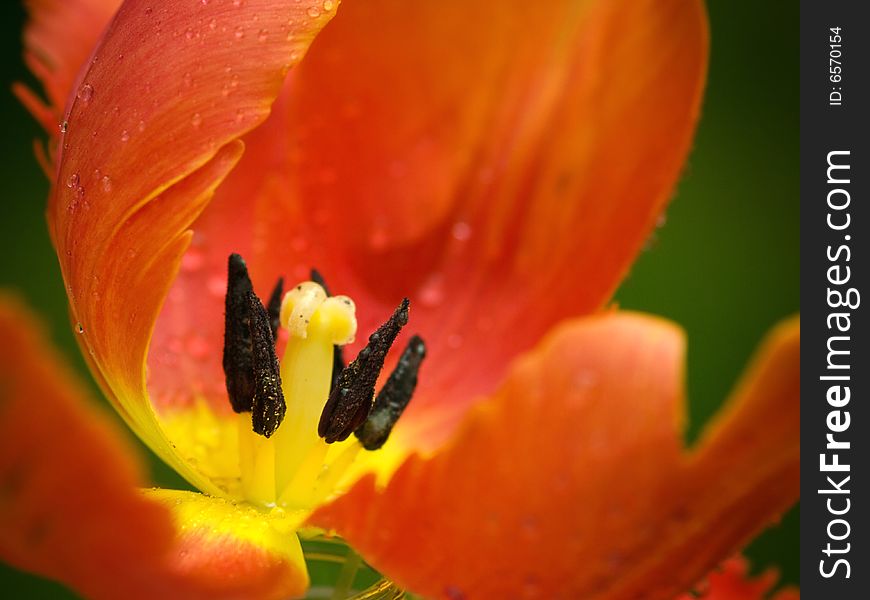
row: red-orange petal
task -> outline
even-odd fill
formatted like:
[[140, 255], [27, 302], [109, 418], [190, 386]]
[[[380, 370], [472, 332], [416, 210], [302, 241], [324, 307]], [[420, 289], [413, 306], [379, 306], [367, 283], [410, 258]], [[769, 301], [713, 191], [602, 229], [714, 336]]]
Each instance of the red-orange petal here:
[[84, 403], [88, 394], [41, 334], [32, 317], [19, 304], [3, 294], [0, 298], [0, 487], [0, 557], [17, 567], [61, 580], [90, 596], [101, 598], [135, 596], [153, 562], [171, 543], [173, 531], [167, 510], [143, 498], [136, 488], [145, 482], [141, 466], [104, 416]]
[[372, 564], [405, 587], [430, 597], [469, 600], [523, 596], [547, 598], [672, 598], [686, 590], [794, 502], [799, 494], [799, 324], [795, 321], [778, 329], [765, 345], [734, 396], [694, 450], [683, 449], [683, 336], [674, 326], [644, 316], [612, 313], [567, 323], [554, 332], [532, 353], [518, 361], [495, 396], [474, 408], [450, 444], [429, 459], [410, 457], [382, 490], [371, 477], [361, 480], [344, 496], [315, 512], [310, 522], [339, 532]]
[[[346, 3], [289, 80], [271, 118], [245, 140], [250, 152], [221, 187], [214, 202], [195, 225], [199, 241], [173, 290], [180, 302], [166, 308], [156, 331], [151, 383], [173, 402], [189, 399], [186, 372], [199, 371], [203, 381], [221, 381], [220, 359], [188, 359], [185, 340], [197, 339], [199, 347], [220, 347], [222, 299], [200, 293], [212, 281], [219, 293], [228, 252], [240, 251], [248, 258], [256, 288], [265, 295], [280, 274], [299, 281], [316, 265], [336, 291], [353, 296], [357, 303], [363, 340], [405, 294], [411, 296], [412, 320], [408, 330], [422, 333], [431, 348], [418, 393], [405, 422], [436, 405], [460, 412], [480, 394], [492, 392], [514, 354], [532, 346], [556, 321], [599, 308], [615, 288], [668, 200], [687, 153], [697, 117], [706, 66], [707, 36], [704, 11], [698, 0], [572, 2], [453, 0], [434, 2], [367, 0]], [[163, 358], [188, 366], [180, 369], [157, 369]], [[226, 406], [225, 395], [215, 390], [217, 403]]]
[[14, 300], [0, 294], [0, 434], [0, 558], [17, 567], [59, 580], [91, 598], [182, 599], [286, 598], [299, 595], [307, 586], [307, 575], [293, 531], [278, 532], [252, 508], [235, 507], [223, 501], [188, 492], [151, 492], [149, 499], [138, 489], [146, 480], [132, 452], [101, 413], [89, 406], [85, 390], [46, 340], [28, 312]]
[[799, 600], [800, 595], [796, 588], [785, 588], [771, 595], [772, 590], [776, 584], [778, 577], [778, 573], [772, 569], [754, 577], [749, 575], [749, 563], [744, 557], [735, 557], [726, 561], [718, 568], [709, 574], [707, 578], [696, 588], [695, 593], [681, 595], [677, 600], [691, 600], [700, 598], [704, 600], [763, 600], [767, 598], [774, 600]]
[[145, 387], [145, 361], [154, 321], [190, 239], [189, 227], [243, 151], [238, 138], [264, 120], [289, 68], [297, 63], [320, 28], [331, 18], [333, 11], [310, 16], [305, 5], [269, 0], [221, 1], [176, 3], [165, 0], [126, 0], [117, 13], [75, 82], [66, 111], [67, 132], [61, 136], [57, 173], [48, 207], [49, 228], [56, 246], [82, 348], [103, 388], [138, 434], [180, 472], [204, 491], [217, 490], [178, 459], [156, 424]]

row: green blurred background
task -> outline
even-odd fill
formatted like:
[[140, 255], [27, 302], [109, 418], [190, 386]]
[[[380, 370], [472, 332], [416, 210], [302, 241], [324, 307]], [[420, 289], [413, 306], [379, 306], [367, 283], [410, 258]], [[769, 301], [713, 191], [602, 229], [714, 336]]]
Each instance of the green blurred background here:
[[[799, 310], [798, 49], [798, 3], [780, 1], [708, 0], [712, 37], [710, 74], [701, 124], [693, 151], [664, 225], [657, 231], [616, 297], [622, 307], [664, 315], [682, 325], [689, 336], [688, 375], [691, 422], [688, 438], [692, 440], [726, 396], [760, 338], [776, 321]], [[64, 290], [42, 216], [48, 185], [33, 157], [31, 141], [41, 135], [38, 127], [8, 91], [13, 80], [31, 81], [21, 60], [21, 29], [25, 13], [16, 0], [2, 2], [2, 72], [0, 94], [5, 135], [0, 172], [4, 193], [0, 233], [0, 287], [17, 289], [45, 319], [56, 342], [85, 377], [89, 377], [68, 324]], [[780, 525], [765, 532], [748, 550], [756, 570], [778, 564], [786, 582], [798, 583], [798, 509], [787, 514]], [[61, 586], [0, 565], [0, 596], [12, 598], [75, 598]], [[141, 445], [142, 452], [150, 455], [155, 484], [185, 488], [185, 484]]]

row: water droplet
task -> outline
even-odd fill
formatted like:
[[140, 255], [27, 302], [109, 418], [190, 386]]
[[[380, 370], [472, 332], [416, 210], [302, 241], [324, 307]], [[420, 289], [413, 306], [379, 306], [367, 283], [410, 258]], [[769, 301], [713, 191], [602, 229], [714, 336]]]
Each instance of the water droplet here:
[[188, 87], [190, 87], [192, 83], [192, 77], [190, 73], [186, 71], [183, 76], [183, 84]]
[[144, 120], [140, 120], [137, 127], [140, 132], [142, 132], [145, 130], [146, 126], [146, 124]]
[[374, 250], [382, 250], [389, 244], [389, 235], [386, 227], [382, 225], [378, 226], [376, 225], [372, 230], [369, 236], [369, 246]]
[[452, 586], [447, 586], [444, 590], [446, 597], [450, 600], [465, 600], [466, 597], [463, 591], [459, 588], [451, 585]]
[[83, 334], [85, 330], [84, 329], [83, 325], [81, 323], [77, 323], [76, 326], [76, 332], [79, 334]]
[[235, 30], [234, 35], [236, 39], [240, 39], [244, 37], [245, 33], [244, 34], [244, 29], [242, 26], [238, 26]]
[[201, 336], [196, 335], [187, 340], [186, 349], [189, 355], [195, 359], [202, 359], [211, 355], [211, 348], [207, 341]]
[[215, 30], [217, 26], [217, 20], [215, 19], [211, 19], [208, 25], [211, 30]]
[[68, 121], [64, 120], [59, 125], [60, 132], [65, 134], [68, 131], [69, 125]]
[[451, 229], [451, 233], [454, 239], [458, 241], [467, 241], [471, 236], [472, 231], [471, 227], [468, 223], [460, 221], [455, 223]]
[[213, 276], [208, 279], [206, 287], [211, 294], [216, 297], [221, 298], [225, 296], [227, 284], [225, 277]]
[[312, 18], [316, 18], [320, 16], [320, 11], [316, 6], [312, 6], [307, 10], [307, 14]]
[[78, 173], [74, 173], [69, 176], [66, 183], [67, 187], [73, 189], [78, 187], [80, 181], [80, 177]]
[[666, 223], [667, 221], [667, 217], [666, 213], [662, 212], [658, 217], [656, 223], [656, 227], [659, 228], [663, 227]]
[[77, 97], [85, 104], [89, 103], [93, 96], [94, 90], [93, 86], [89, 84], [84, 84], [78, 89]]
[[200, 269], [203, 265], [205, 261], [204, 257], [201, 251], [195, 249], [191, 249], [183, 255], [181, 263], [181, 269], [186, 272], [194, 272]]
[[423, 285], [419, 292], [419, 300], [424, 306], [433, 307], [440, 305], [444, 298], [445, 293], [444, 289], [443, 278], [439, 275], [433, 275]]
[[121, 142], [125, 142], [129, 141], [130, 137], [130, 135], [128, 131], [127, 130], [123, 130], [120, 135], [120, 140]]
[[264, 29], [261, 29], [258, 33], [258, 41], [263, 42], [265, 42], [268, 38], [268, 31]]
[[201, 5], [205, 6], [209, 4], [211, 0], [200, 0]]
[[322, 6], [323, 6], [323, 10], [327, 12], [331, 11], [334, 7], [334, 3], [333, 0], [324, 0]]
[[521, 530], [524, 535], [530, 538], [538, 537], [540, 533], [540, 526], [537, 517], [530, 515], [523, 518], [521, 525]]
[[237, 7], [241, 7], [243, 5], [243, 1], [245, 0], [233, 0], [233, 6]]
[[542, 592], [539, 578], [534, 575], [527, 575], [523, 584], [522, 589], [524, 597], [532, 599], [541, 597], [541, 591]]
[[187, 40], [193, 40], [196, 35], [193, 29], [188, 27], [185, 31], [185, 36]]
[[112, 188], [112, 184], [111, 180], [109, 176], [103, 176], [100, 181], [101, 181], [101, 185], [103, 190], [106, 192], [110, 192]]
[[202, 122], [202, 118], [200, 114], [196, 113], [192, 116], [191, 123], [194, 127], [198, 127], [200, 126]]

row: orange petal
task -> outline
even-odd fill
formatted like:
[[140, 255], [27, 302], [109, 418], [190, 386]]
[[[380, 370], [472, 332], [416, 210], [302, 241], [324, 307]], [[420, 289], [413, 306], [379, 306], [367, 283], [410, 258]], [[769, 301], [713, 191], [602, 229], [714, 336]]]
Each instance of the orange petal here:
[[[697, 0], [590, 2], [501, 2], [466, 0], [427, 2], [369, 1], [347, 3], [291, 76], [270, 120], [246, 139], [249, 152], [194, 227], [202, 237], [173, 291], [182, 299], [159, 322], [153, 351], [201, 373], [205, 381], [221, 381], [220, 360], [190, 359], [179, 340], [202, 339], [201, 347], [220, 347], [222, 298], [201, 294], [211, 281], [219, 292], [228, 252], [239, 251], [248, 258], [256, 288], [265, 296], [280, 274], [295, 280], [307, 278], [310, 266], [319, 267], [334, 290], [356, 298], [362, 333], [372, 332], [405, 294], [412, 299], [412, 330], [424, 334], [431, 351], [411, 413], [452, 405], [458, 415], [479, 394], [492, 392], [514, 354], [530, 347], [559, 319], [599, 308], [615, 288], [668, 200], [685, 158], [697, 118], [706, 65], [707, 36], [704, 12]], [[152, 369], [152, 384], [174, 402], [185, 400], [185, 369]], [[216, 402], [226, 405], [225, 395], [216, 390]], [[468, 353], [475, 354], [474, 368], [468, 368]]]
[[80, 68], [85, 62], [103, 30], [120, 4], [122, 0], [24, 0], [30, 17], [24, 32], [25, 60], [30, 69], [43, 85], [48, 99], [48, 107], [42, 106], [35, 96], [22, 86], [16, 87], [16, 93], [52, 135], [57, 136], [63, 109]]
[[677, 600], [690, 600], [700, 598], [707, 600], [762, 600], [769, 597], [773, 600], [798, 600], [800, 596], [796, 588], [786, 588], [771, 596], [770, 592], [777, 582], [778, 576], [776, 570], [769, 570], [755, 577], [750, 577], [748, 561], [741, 557], [735, 557], [726, 561], [716, 570], [710, 573], [706, 580], [698, 587], [695, 594], [684, 594]]
[[81, 345], [106, 393], [138, 434], [190, 481], [205, 491], [218, 492], [206, 479], [183, 464], [158, 429], [145, 388], [145, 359], [154, 321], [190, 239], [189, 227], [209, 199], [214, 189], [236, 162], [243, 148], [237, 138], [264, 120], [289, 68], [299, 60], [316, 33], [331, 18], [332, 12], [311, 17], [303, 5], [269, 0], [179, 3], [153, 0], [127, 0], [119, 10], [77, 80], [65, 118], [69, 128], [60, 141], [58, 171], [48, 208], [49, 227], [59, 256]]
[[[147, 599], [285, 598], [301, 593], [307, 585], [307, 575], [294, 532], [275, 533], [272, 520], [252, 517], [253, 509], [238, 508], [189, 492], [150, 492], [159, 502], [148, 499], [136, 488], [146, 481], [128, 445], [119, 437], [104, 415], [87, 405], [86, 392], [39, 332], [39, 328], [25, 309], [7, 296], [0, 295], [0, 436], [0, 558], [17, 567], [64, 582], [89, 597]], [[163, 504], [167, 502], [176, 515], [177, 530]]]
[[495, 396], [475, 407], [449, 444], [429, 459], [410, 457], [381, 490], [370, 476], [360, 481], [346, 495], [314, 512], [310, 522], [339, 532], [377, 568], [411, 590], [435, 598], [499, 598], [520, 595], [547, 598], [672, 598], [686, 589], [798, 499], [799, 488], [799, 327], [796, 321], [778, 329], [764, 347], [730, 402], [697, 447], [686, 452], [681, 441], [684, 417], [682, 333], [670, 324], [639, 315], [613, 314], [572, 321], [560, 327], [533, 352], [517, 362]]
[[[136, 487], [145, 481], [140, 464], [134, 460], [129, 447], [114, 431], [105, 416], [85, 404], [87, 394], [41, 333], [29, 313], [8, 296], [0, 296], [0, 419], [0, 557], [17, 567], [58, 579], [94, 597], [122, 597], [136, 591], [153, 560], [169, 547], [173, 534], [168, 512], [142, 497]], [[129, 566], [133, 565], [142, 565], [142, 572]]]

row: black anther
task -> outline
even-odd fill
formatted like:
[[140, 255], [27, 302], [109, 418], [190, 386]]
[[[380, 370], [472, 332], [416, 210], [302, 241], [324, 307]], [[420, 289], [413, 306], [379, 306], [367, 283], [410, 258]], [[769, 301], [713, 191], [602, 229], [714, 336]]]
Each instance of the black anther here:
[[278, 336], [278, 332], [280, 324], [280, 311], [282, 300], [284, 279], [280, 277], [278, 278], [267, 305], [267, 310], [270, 322], [270, 327], [273, 339], [277, 344]]
[[326, 283], [324, 278], [320, 272], [317, 269], [313, 268], [310, 271], [310, 280], [316, 283], [321, 286], [324, 290], [327, 296], [332, 296], [332, 295]]
[[321, 415], [318, 427], [318, 434], [328, 443], [344, 440], [364, 422], [371, 410], [376, 380], [383, 366], [386, 355], [399, 332], [408, 321], [409, 301], [405, 297], [389, 319], [370, 336], [368, 343], [353, 361], [340, 373], [337, 384], [331, 392]]
[[252, 342], [255, 389], [251, 408], [253, 431], [268, 438], [275, 432], [283, 420], [286, 410], [281, 383], [279, 362], [275, 351], [274, 342], [271, 331], [269, 315], [259, 299], [254, 293], [250, 291], [248, 298], [251, 316], [250, 321], [250, 333]]
[[386, 442], [394, 426], [409, 403], [417, 384], [419, 370], [426, 353], [425, 343], [418, 335], [414, 335], [409, 341], [396, 366], [375, 399], [372, 409], [365, 421], [354, 433], [366, 450], [377, 450]]
[[228, 279], [225, 303], [225, 334], [223, 356], [223, 367], [229, 399], [233, 410], [238, 413], [250, 411], [255, 389], [252, 348], [250, 328], [250, 304], [248, 296], [253, 290], [245, 262], [239, 254], [230, 254], [228, 262]]

